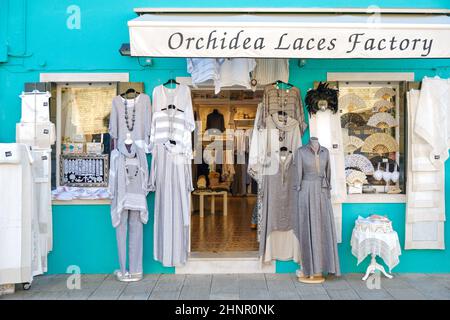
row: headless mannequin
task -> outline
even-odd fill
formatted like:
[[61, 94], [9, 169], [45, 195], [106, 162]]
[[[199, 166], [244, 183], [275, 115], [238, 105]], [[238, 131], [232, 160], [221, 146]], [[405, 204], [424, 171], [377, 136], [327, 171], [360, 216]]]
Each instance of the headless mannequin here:
[[[299, 268], [296, 272], [297, 277], [299, 282], [313, 284], [319, 284], [324, 282], [325, 280], [324, 276], [321, 274], [316, 274], [312, 276], [307, 277], [306, 275], [305, 277], [303, 273]], [[309, 143], [310, 146], [313, 150], [316, 155], [317, 158], [320, 147], [319, 141], [317, 137], [311, 137]]]

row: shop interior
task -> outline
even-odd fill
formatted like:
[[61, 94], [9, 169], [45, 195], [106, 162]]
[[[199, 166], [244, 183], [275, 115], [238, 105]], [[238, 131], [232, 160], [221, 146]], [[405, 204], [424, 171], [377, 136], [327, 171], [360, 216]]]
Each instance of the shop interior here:
[[[251, 217], [256, 204], [257, 184], [247, 172], [249, 147], [249, 142], [253, 128], [258, 104], [262, 101], [263, 90], [252, 90], [234, 89], [222, 90], [217, 96], [212, 89], [195, 89], [191, 91], [194, 113], [198, 126], [194, 133], [201, 142], [196, 152], [202, 152], [203, 158], [195, 157], [192, 168], [193, 176], [193, 182], [195, 190], [192, 194], [191, 239], [191, 252], [249, 252], [258, 250], [256, 223]], [[200, 211], [200, 194], [204, 194], [203, 215]], [[228, 196], [215, 195], [210, 192], [226, 191]], [[224, 207], [224, 201], [229, 202]], [[226, 206], [227, 213], [223, 212]]]

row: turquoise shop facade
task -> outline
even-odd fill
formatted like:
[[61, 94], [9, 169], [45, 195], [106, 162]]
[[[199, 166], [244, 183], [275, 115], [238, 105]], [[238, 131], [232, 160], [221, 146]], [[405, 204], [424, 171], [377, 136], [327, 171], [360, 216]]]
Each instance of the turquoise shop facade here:
[[[15, 142], [15, 124], [20, 121], [20, 95], [26, 82], [39, 82], [40, 73], [103, 73], [126, 72], [132, 82], [144, 82], [146, 92], [151, 93], [154, 87], [175, 76], [187, 76], [185, 59], [169, 58], [154, 58], [150, 67], [141, 66], [136, 58], [121, 56], [118, 50], [121, 44], [129, 42], [127, 22], [136, 16], [132, 8], [141, 7], [168, 7], [166, 1], [72, 0], [0, 0], [0, 143]], [[78, 265], [83, 273], [111, 273], [118, 265], [115, 233], [111, 224], [109, 204], [73, 205], [53, 205], [54, 248], [49, 257], [49, 273], [65, 273], [70, 265]], [[290, 65], [290, 82], [301, 89], [303, 94], [312, 86], [314, 81], [326, 80], [327, 72], [414, 72], [416, 82], [427, 76], [450, 77], [450, 59], [384, 59], [380, 60], [364, 59], [343, 60], [335, 59], [307, 59], [305, 65], [301, 67], [294, 61]], [[170, 7], [211, 7], [315, 7], [342, 8], [351, 3], [355, 7], [366, 7], [376, 5], [382, 8], [411, 8], [450, 9], [450, 0], [417, 0], [413, 2], [402, 0], [324, 1], [319, 4], [311, 0], [301, 1], [289, 0], [276, 3], [268, 0], [251, 1], [219, 0], [213, 2], [172, 0]], [[342, 243], [338, 245], [342, 272], [364, 272], [369, 259], [356, 267], [356, 258], [351, 255], [350, 241], [354, 220], [360, 215], [376, 214], [388, 215], [398, 233], [403, 249], [405, 236], [405, 203], [347, 203], [343, 205]], [[450, 223], [445, 223], [446, 250], [403, 250], [400, 262], [393, 272], [422, 272], [441, 273], [450, 272]], [[153, 259], [153, 195], [149, 194], [148, 201], [150, 212], [150, 222], [145, 226], [144, 243], [144, 272], [149, 273], [173, 273], [175, 268], [165, 268]], [[69, 29], [66, 24], [71, 14], [70, 8], [73, 4], [80, 7], [80, 29]], [[295, 272], [295, 263], [276, 261], [276, 272]], [[446, 202], [450, 205], [450, 161], [446, 162]], [[308, 139], [308, 132], [303, 139]]]

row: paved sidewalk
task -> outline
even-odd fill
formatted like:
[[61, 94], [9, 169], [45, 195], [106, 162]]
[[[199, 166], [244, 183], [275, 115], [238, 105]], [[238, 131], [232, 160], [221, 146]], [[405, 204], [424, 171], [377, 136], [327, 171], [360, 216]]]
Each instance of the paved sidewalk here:
[[36, 277], [30, 290], [26, 291], [19, 287], [14, 295], [0, 296], [0, 299], [126, 299], [152, 300], [171, 299], [187, 299], [191, 300], [202, 299], [258, 300], [277, 299], [291, 300], [332, 299], [340, 300], [347, 299], [390, 299], [443, 299], [450, 300], [450, 274], [394, 274], [394, 279], [381, 278], [381, 288], [370, 290], [362, 280], [360, 274], [347, 274], [340, 278], [330, 278], [324, 284], [310, 285], [299, 283], [293, 274], [232, 274], [198, 275], [152, 274], [146, 275], [142, 281], [135, 283], [123, 283], [116, 281], [112, 275], [100, 274], [96, 275], [82, 275], [81, 290], [68, 290], [66, 283], [68, 275], [53, 275]]

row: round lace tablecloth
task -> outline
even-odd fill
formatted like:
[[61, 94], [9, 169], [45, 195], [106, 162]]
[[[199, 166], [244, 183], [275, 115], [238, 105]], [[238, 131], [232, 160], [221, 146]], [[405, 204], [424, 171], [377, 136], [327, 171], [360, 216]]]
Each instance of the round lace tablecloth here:
[[385, 233], [383, 232], [375, 232], [368, 230], [363, 231], [359, 228], [355, 227], [353, 230], [351, 241], [352, 253], [358, 260], [357, 264], [359, 265], [368, 255], [374, 254], [381, 257], [389, 269], [389, 273], [399, 262], [399, 257], [401, 254], [401, 249], [397, 232], [393, 231]]

